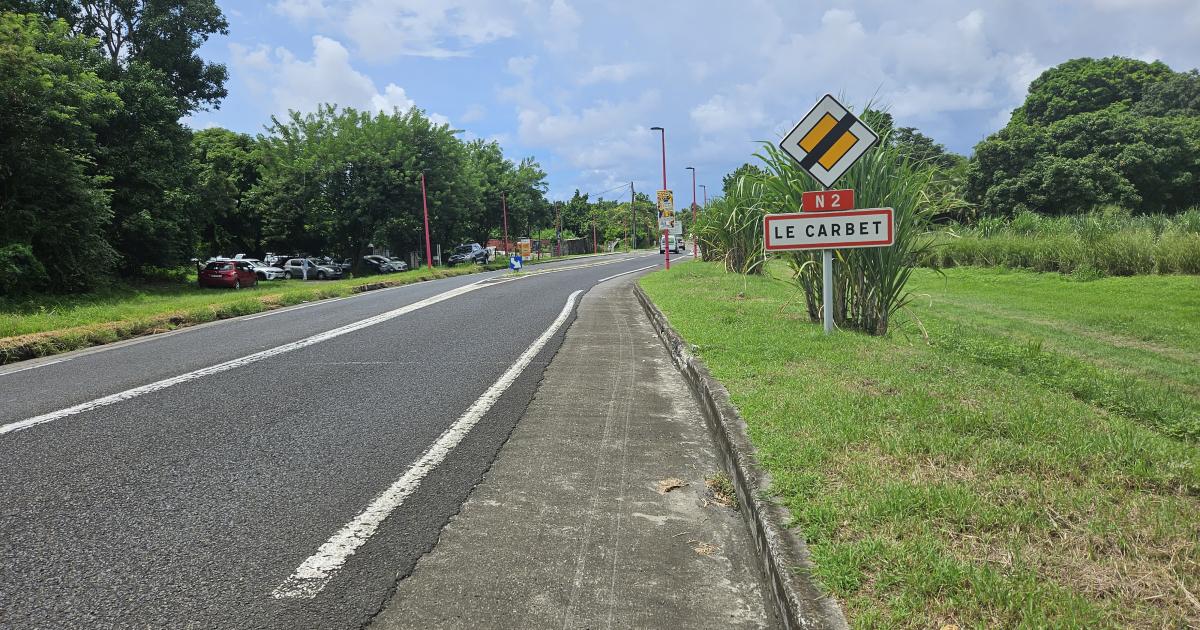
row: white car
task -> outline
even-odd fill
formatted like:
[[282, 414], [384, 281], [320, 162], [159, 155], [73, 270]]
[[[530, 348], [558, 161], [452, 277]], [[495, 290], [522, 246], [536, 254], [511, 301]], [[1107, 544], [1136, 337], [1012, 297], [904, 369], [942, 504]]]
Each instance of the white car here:
[[244, 261], [251, 264], [255, 273], [259, 280], [275, 280], [284, 278], [284, 269], [269, 265], [260, 260], [245, 258]]
[[685, 248], [685, 244], [682, 238], [676, 235], [669, 235], [669, 242], [667, 237], [660, 237], [660, 242], [659, 253], [665, 253], [665, 251], [668, 247], [674, 253], [678, 254], [683, 252]]

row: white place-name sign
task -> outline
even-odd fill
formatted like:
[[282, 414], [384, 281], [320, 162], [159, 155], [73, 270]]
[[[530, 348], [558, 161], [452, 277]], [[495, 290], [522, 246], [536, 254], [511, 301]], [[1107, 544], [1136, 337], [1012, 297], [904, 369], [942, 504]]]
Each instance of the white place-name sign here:
[[765, 250], [772, 251], [811, 249], [833, 249], [889, 246], [893, 244], [893, 210], [889, 208], [850, 211], [765, 215], [764, 222]]

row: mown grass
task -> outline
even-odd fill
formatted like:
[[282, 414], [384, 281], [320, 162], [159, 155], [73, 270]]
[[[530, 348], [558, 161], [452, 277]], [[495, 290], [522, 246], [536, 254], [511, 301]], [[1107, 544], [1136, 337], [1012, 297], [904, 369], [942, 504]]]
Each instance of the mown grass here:
[[[882, 338], [844, 332], [826, 338], [807, 318], [799, 290], [777, 279], [741, 277], [704, 262], [646, 276], [641, 284], [730, 392], [773, 479], [773, 492], [791, 511], [814, 556], [817, 577], [842, 603], [855, 627], [1138, 627], [1196, 627], [1200, 622], [1200, 459], [1194, 427], [1197, 411], [1195, 356], [1200, 338], [1195, 277], [1159, 277], [1075, 283], [1058, 276], [958, 268], [942, 277], [924, 269], [915, 272], [909, 288], [920, 295], [894, 333]], [[1154, 414], [1139, 411], [1146, 400], [1159, 401]]]
[[88, 295], [32, 298], [20, 301], [0, 301], [0, 364], [63, 352], [210, 321], [245, 315], [304, 302], [350, 295], [378, 285], [392, 286], [478, 272], [477, 266], [423, 269], [396, 274], [329, 281], [292, 280], [261, 282], [255, 287], [238, 290], [200, 288], [195, 282], [139, 285], [118, 285]]

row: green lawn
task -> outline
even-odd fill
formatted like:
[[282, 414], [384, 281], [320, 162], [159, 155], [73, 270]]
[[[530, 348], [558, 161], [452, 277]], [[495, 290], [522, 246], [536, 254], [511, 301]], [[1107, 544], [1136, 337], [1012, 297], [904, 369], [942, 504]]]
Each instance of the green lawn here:
[[1129, 277], [1076, 283], [1059, 275], [958, 268], [941, 275], [917, 269], [909, 288], [918, 296], [886, 339], [841, 331], [829, 338], [807, 320], [799, 291], [779, 279], [734, 277], [707, 263], [683, 265], [642, 279], [644, 288], [727, 388], [745, 417], [778, 500], [788, 506], [811, 547], [820, 581], [838, 597], [855, 627], [1120, 627], [1184, 627], [1200, 625], [1200, 429], [1200, 375], [1200, 278], [1190, 276]]

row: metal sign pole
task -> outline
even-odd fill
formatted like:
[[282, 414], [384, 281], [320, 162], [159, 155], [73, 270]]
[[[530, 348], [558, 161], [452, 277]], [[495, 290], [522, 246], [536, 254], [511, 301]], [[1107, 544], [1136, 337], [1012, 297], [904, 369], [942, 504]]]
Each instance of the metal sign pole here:
[[[830, 335], [833, 330], [833, 311], [832, 307], [833, 299], [833, 292], [832, 288], [833, 280], [833, 249], [822, 249], [823, 298], [823, 313], [824, 335]], [[829, 186], [822, 186], [822, 190], [829, 190]]]
[[823, 277], [823, 309], [824, 333], [827, 335], [831, 334], [833, 329], [833, 312], [832, 308], [833, 296], [832, 284], [833, 284], [833, 249], [822, 249], [822, 255]]

